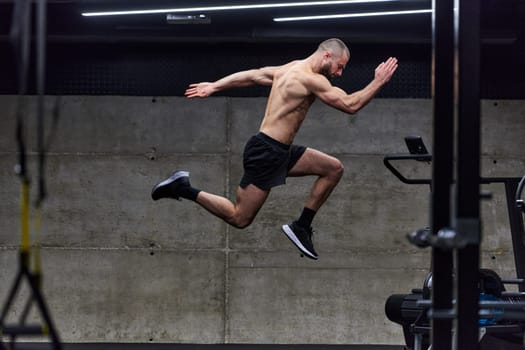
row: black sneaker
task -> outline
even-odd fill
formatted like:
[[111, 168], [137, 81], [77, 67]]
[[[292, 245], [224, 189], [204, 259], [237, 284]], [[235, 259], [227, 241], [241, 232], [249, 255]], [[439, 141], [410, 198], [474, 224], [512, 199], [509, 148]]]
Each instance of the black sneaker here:
[[292, 242], [296, 245], [299, 250], [309, 258], [317, 260], [318, 256], [314, 249], [312, 241], [312, 228], [305, 229], [299, 225], [295, 221], [289, 225], [283, 225], [282, 228], [283, 231]]
[[189, 176], [189, 172], [185, 171], [178, 171], [173, 173], [169, 178], [155, 185], [152, 191], [151, 195], [153, 200], [157, 200], [163, 198], [173, 198], [179, 200], [180, 192], [183, 187], [190, 187]]

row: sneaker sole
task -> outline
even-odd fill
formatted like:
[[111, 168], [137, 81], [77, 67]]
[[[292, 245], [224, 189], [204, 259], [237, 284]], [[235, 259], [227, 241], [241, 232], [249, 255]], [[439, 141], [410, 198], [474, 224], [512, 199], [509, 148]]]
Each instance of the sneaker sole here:
[[291, 241], [301, 252], [310, 258], [316, 260], [318, 259], [318, 257], [312, 254], [309, 250], [305, 248], [295, 234], [288, 225], [282, 225], [282, 230]]
[[[185, 171], [178, 171], [173, 174], [167, 179], [163, 181], [156, 185], [155, 186], [152, 190], [152, 197], [154, 192], [161, 187], [168, 185], [172, 183], [178, 179], [182, 177], [189, 177], [189, 172]], [[156, 198], [152, 198], [155, 200], [160, 199], [160, 198], [155, 199]]]

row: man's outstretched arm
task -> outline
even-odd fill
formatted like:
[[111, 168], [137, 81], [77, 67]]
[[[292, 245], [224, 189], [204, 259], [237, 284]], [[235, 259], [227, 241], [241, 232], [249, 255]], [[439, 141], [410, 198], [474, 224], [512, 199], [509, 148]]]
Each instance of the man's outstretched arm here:
[[275, 72], [278, 67], [263, 67], [263, 68], [247, 70], [231, 74], [214, 82], [205, 82], [190, 84], [184, 95], [189, 98], [202, 97], [207, 97], [218, 91], [234, 88], [255, 85], [261, 85], [270, 86], [273, 81], [273, 77]]

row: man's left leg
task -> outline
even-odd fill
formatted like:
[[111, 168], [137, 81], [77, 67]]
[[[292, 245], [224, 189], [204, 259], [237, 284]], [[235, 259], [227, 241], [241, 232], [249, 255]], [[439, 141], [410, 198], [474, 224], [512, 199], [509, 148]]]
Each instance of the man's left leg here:
[[315, 252], [311, 238], [312, 234], [311, 224], [314, 217], [319, 208], [323, 205], [343, 175], [344, 169], [343, 165], [338, 159], [311, 148], [307, 148], [303, 154], [290, 170], [288, 176], [293, 177], [314, 175], [318, 176], [312, 188], [302, 213], [298, 220], [288, 225], [283, 225], [282, 229], [288, 237], [304, 254], [313, 259], [317, 259], [317, 253]]
[[341, 162], [336, 158], [311, 148], [307, 148], [303, 155], [299, 159], [289, 172], [288, 176], [293, 177], [317, 175], [318, 177], [311, 190], [309, 198], [306, 202], [305, 207], [310, 209], [316, 211], [322, 206], [338, 183], [344, 173], [344, 168]]

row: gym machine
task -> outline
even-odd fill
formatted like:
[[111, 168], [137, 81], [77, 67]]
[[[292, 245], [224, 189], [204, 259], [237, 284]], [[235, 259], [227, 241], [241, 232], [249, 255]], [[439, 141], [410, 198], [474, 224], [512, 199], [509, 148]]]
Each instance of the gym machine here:
[[[525, 214], [525, 206], [522, 195], [525, 184], [525, 175], [523, 178], [505, 177], [482, 177], [479, 183], [486, 184], [498, 183], [504, 184], [513, 246], [516, 274], [516, 278], [503, 279], [494, 271], [487, 269], [479, 269], [478, 285], [479, 299], [479, 349], [502, 350], [524, 349], [525, 315], [525, 236], [523, 218]], [[420, 288], [413, 289], [410, 294], [393, 294], [386, 300], [385, 311], [388, 319], [402, 326], [407, 349], [419, 350], [431, 348], [430, 335], [431, 326], [430, 322], [433, 317], [455, 318], [454, 309], [450, 310], [448, 315], [431, 311], [432, 273], [429, 273]], [[393, 154], [384, 156], [384, 164], [401, 182], [408, 184], [432, 184], [431, 179], [420, 178], [414, 179], [405, 177], [392, 162], [403, 160], [412, 160], [429, 163], [433, 160], [421, 138], [417, 136], [409, 136], [405, 138], [409, 153], [405, 154]], [[409, 242], [420, 248], [439, 246], [446, 251], [465, 245], [452, 230], [442, 229], [435, 236], [427, 226], [406, 236]], [[517, 285], [518, 292], [507, 291], [506, 285]], [[489, 194], [481, 196], [490, 198]]]

